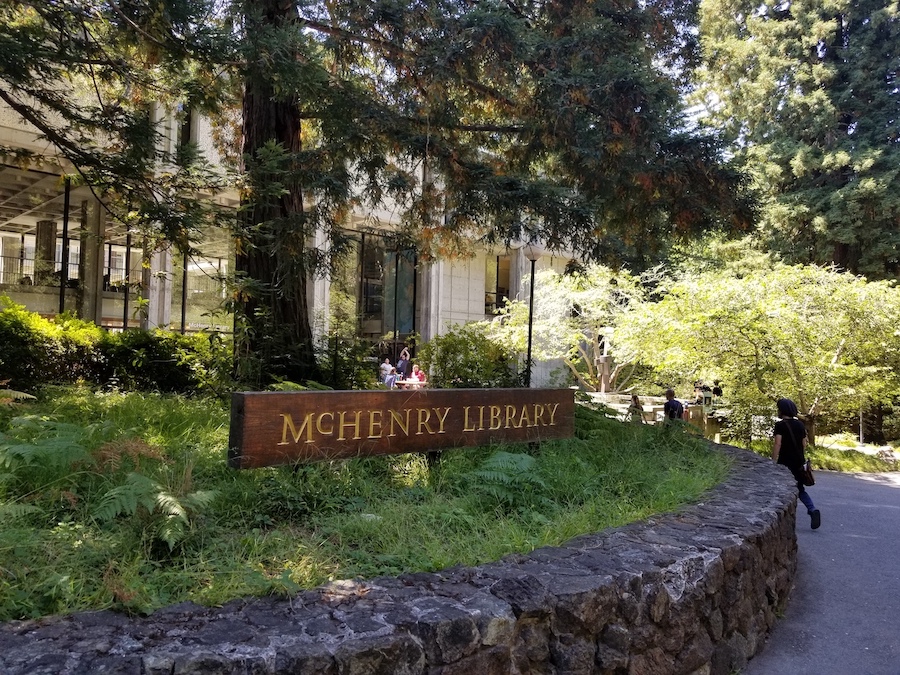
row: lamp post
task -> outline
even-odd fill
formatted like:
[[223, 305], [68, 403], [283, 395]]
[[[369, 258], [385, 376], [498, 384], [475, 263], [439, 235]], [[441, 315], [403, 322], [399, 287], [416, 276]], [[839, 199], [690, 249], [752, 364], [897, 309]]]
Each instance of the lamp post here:
[[535, 280], [535, 269], [537, 260], [541, 257], [541, 249], [533, 244], [528, 244], [524, 249], [525, 256], [530, 262], [530, 292], [529, 305], [528, 328], [527, 356], [526, 363], [526, 387], [531, 388], [532, 360], [533, 313]]

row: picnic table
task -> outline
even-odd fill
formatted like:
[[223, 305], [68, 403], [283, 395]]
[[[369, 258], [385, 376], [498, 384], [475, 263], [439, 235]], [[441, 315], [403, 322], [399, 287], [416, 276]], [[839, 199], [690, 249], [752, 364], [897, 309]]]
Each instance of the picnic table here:
[[395, 384], [398, 388], [413, 389], [423, 388], [427, 386], [427, 382], [416, 379], [407, 379], [405, 380], [396, 380]]

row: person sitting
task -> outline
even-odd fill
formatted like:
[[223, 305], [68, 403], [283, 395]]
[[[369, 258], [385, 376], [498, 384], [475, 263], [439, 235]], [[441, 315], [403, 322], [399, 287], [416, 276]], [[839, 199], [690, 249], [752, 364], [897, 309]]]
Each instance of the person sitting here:
[[384, 383], [388, 388], [393, 389], [397, 387], [397, 381], [399, 378], [396, 368], [392, 367], [388, 375], [386, 375], [384, 379]]
[[410, 379], [414, 380], [418, 380], [419, 384], [424, 384], [427, 378], [425, 372], [419, 368], [417, 364], [413, 365], [411, 376], [410, 374]]
[[380, 366], [380, 377], [382, 382], [386, 382], [387, 377], [391, 374], [391, 371], [395, 369], [390, 362], [390, 358], [385, 358], [383, 363]]

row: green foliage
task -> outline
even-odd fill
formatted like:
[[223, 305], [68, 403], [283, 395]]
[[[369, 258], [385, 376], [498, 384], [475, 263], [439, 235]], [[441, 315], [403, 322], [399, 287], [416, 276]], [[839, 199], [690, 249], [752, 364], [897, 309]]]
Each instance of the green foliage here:
[[[242, 379], [262, 388], [274, 377], [295, 381], [319, 380], [306, 289], [312, 274], [330, 269], [347, 249], [344, 231], [354, 213], [392, 212], [403, 238], [416, 243], [422, 259], [458, 253], [480, 237], [491, 243], [540, 239], [557, 249], [572, 248], [588, 258], [629, 259], [642, 266], [665, 249], [673, 236], [747, 220], [740, 177], [723, 160], [715, 138], [692, 131], [684, 121], [680, 90], [695, 53], [692, 0], [621, 5], [611, 1], [521, 4], [421, 2], [398, 7], [353, 1], [328, 5], [274, 1], [228, 3], [206, 0], [158, 4], [137, 0], [124, 15], [118, 5], [76, 0], [67, 3], [13, 2], [0, 6], [0, 98], [23, 125], [30, 125], [73, 165], [117, 220], [132, 230], [190, 251], [205, 227], [226, 222], [234, 228], [237, 251], [232, 301]], [[221, 154], [236, 172], [215, 171], [194, 148], [159, 152], [169, 112], [182, 120], [187, 109], [211, 115]], [[227, 188], [240, 190], [242, 206], [236, 219], [203, 197]], [[317, 247], [308, 245], [315, 233], [328, 239]]]
[[149, 331], [130, 330], [120, 333], [106, 333], [99, 346], [100, 362], [94, 381], [100, 383], [115, 382], [124, 389], [190, 393], [194, 392], [221, 393], [231, 387], [231, 373], [232, 361], [230, 343], [213, 334], [203, 333], [184, 335], [170, 331], [155, 330]]
[[900, 237], [896, 225], [900, 216], [900, 150], [897, 126], [896, 53], [900, 46], [900, 25], [896, 3], [879, 0], [793, 3], [716, 0], [702, 0], [700, 14], [700, 33], [705, 67], [700, 71], [700, 92], [709, 107], [708, 123], [727, 133], [738, 162], [750, 175], [763, 200], [760, 238], [765, 248], [773, 249], [789, 262], [829, 264], [876, 278], [895, 278], [900, 268], [897, 252]]
[[529, 506], [536, 507], [540, 506], [542, 499], [547, 499], [541, 494], [547, 486], [536, 471], [537, 459], [529, 454], [497, 451], [488, 456], [471, 475], [475, 492], [484, 494], [500, 505], [510, 507]]
[[17, 498], [41, 492], [50, 496], [48, 507], [55, 511], [55, 505], [65, 492], [71, 492], [80, 475], [79, 469], [90, 463], [86, 442], [94, 429], [80, 424], [54, 421], [35, 415], [12, 418], [7, 430], [0, 436], [0, 496]]
[[0, 340], [5, 345], [0, 360], [0, 378], [17, 389], [37, 389], [40, 385], [85, 381], [101, 385], [116, 384], [125, 388], [174, 392], [197, 392], [220, 393], [231, 388], [231, 345], [217, 335], [203, 334], [182, 335], [174, 332], [133, 330], [115, 333], [106, 331], [91, 323], [63, 314], [48, 320], [14, 303], [4, 296], [0, 296]]
[[421, 347], [417, 355], [420, 365], [429, 375], [431, 385], [440, 388], [500, 388], [517, 387], [522, 385], [521, 375], [516, 372], [517, 358], [516, 352], [491, 339], [488, 325], [481, 323], [471, 323], [458, 326], [451, 326], [444, 334], [434, 337]]
[[[611, 342], [611, 327], [615, 326], [618, 317], [636, 303], [643, 302], [643, 292], [638, 279], [623, 270], [615, 270], [596, 263], [561, 274], [551, 269], [542, 270], [536, 274], [534, 304], [532, 321], [533, 343], [532, 349], [535, 360], [561, 359], [571, 379], [587, 391], [599, 391], [601, 387], [600, 358], [604, 356], [602, 345]], [[500, 312], [502, 319], [489, 324], [488, 334], [512, 351], [525, 352], [527, 345], [529, 302], [516, 300], [508, 303]], [[606, 391], [628, 388], [636, 367], [634, 358], [620, 349], [615, 362], [610, 362]]]
[[0, 358], [0, 379], [8, 380], [12, 387], [19, 390], [32, 390], [42, 383], [48, 382], [75, 381], [91, 373], [95, 355], [92, 350], [101, 334], [101, 329], [91, 323], [75, 319], [67, 315], [61, 315], [52, 320], [44, 318], [11, 301], [7, 296], [0, 296], [0, 341], [4, 346]]
[[755, 416], [773, 414], [775, 400], [782, 397], [793, 398], [811, 425], [820, 417], [843, 419], [858, 413], [860, 406], [889, 402], [900, 394], [896, 365], [900, 356], [900, 344], [896, 339], [896, 326], [900, 324], [900, 289], [886, 282], [873, 282], [828, 268], [771, 264], [756, 268], [740, 267], [681, 274], [661, 287], [667, 293], [659, 302], [639, 304], [623, 316], [616, 327], [614, 347], [639, 356], [663, 381], [686, 383], [699, 379], [725, 381], [733, 426], [744, 419], [737, 432], [740, 438], [752, 437], [750, 423]]
[[109, 607], [142, 612], [184, 600], [213, 604], [248, 595], [287, 594], [333, 579], [438, 569], [457, 564], [477, 564], [639, 518], [696, 498], [724, 475], [727, 466], [694, 438], [620, 424], [595, 410], [577, 409], [577, 439], [544, 443], [536, 450], [518, 446], [463, 449], [443, 452], [438, 466], [430, 468], [423, 455], [396, 455], [236, 472], [225, 465], [228, 411], [224, 401], [138, 393], [96, 392], [82, 388], [47, 388], [33, 407], [34, 415], [10, 421], [0, 445], [0, 620]]
[[141, 510], [146, 514], [144, 528], [166, 544], [170, 551], [186, 537], [192, 522], [191, 514], [201, 512], [211, 504], [217, 495], [216, 491], [203, 491], [180, 495], [174, 494], [152, 479], [137, 473], [130, 473], [123, 483], [117, 485], [103, 495], [93, 512], [93, 517], [101, 522], [109, 522], [121, 515], [133, 517]]
[[357, 390], [374, 388], [377, 383], [377, 374], [371, 359], [371, 344], [359, 338], [342, 338], [336, 335], [322, 337], [319, 342], [317, 353], [322, 380], [331, 388]]

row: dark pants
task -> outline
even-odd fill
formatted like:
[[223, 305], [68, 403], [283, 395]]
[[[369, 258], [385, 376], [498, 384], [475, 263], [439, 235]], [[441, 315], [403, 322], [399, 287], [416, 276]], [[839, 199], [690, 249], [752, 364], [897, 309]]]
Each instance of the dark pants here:
[[797, 484], [799, 492], [798, 498], [806, 507], [808, 514], [815, 510], [814, 504], [811, 498], [807, 492], [806, 493], [805, 487], [799, 480]]

